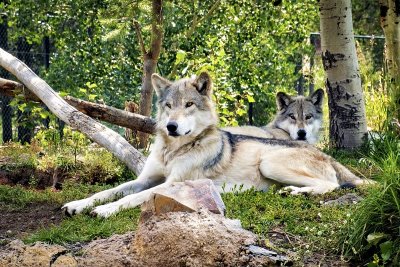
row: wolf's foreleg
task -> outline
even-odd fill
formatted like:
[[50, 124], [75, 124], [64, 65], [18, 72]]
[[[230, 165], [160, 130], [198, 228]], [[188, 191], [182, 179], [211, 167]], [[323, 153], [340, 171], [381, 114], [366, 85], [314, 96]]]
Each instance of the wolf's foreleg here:
[[114, 214], [123, 209], [132, 208], [140, 205], [149, 199], [152, 193], [157, 189], [169, 186], [172, 182], [166, 182], [156, 186], [140, 192], [133, 194], [128, 195], [122, 198], [117, 201], [113, 202], [103, 205], [95, 207], [91, 213], [93, 215], [104, 217], [108, 217]]
[[69, 215], [73, 215], [81, 213], [85, 209], [94, 206], [96, 202], [102, 202], [106, 201], [111, 200], [116, 197], [122, 197], [131, 194], [139, 192], [147, 189], [158, 184], [162, 183], [164, 178], [163, 173], [162, 165], [160, 164], [150, 155], [146, 162], [142, 172], [136, 180], [127, 182], [120, 185], [114, 188], [102, 191], [95, 194], [87, 198], [70, 202], [65, 204], [62, 208], [65, 214]]

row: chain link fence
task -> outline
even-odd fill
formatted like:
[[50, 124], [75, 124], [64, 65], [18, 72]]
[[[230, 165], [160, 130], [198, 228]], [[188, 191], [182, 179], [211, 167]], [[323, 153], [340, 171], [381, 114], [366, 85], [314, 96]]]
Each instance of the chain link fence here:
[[[50, 39], [47, 37], [43, 38], [42, 44], [38, 45], [28, 43], [25, 37], [22, 36], [17, 38], [15, 42], [9, 39], [9, 30], [6, 18], [2, 17], [0, 21], [0, 47], [14, 55], [32, 69], [36, 73], [40, 73], [40, 71], [49, 67], [50, 47]], [[18, 141], [22, 143], [30, 143], [37, 122], [30, 120], [30, 111], [21, 110], [14, 108], [9, 104], [13, 99], [0, 93], [0, 112], [1, 116], [0, 121], [0, 144], [11, 141]], [[13, 76], [0, 66], [0, 77], [6, 79], [17, 80]], [[42, 123], [46, 126], [49, 122], [45, 119]]]

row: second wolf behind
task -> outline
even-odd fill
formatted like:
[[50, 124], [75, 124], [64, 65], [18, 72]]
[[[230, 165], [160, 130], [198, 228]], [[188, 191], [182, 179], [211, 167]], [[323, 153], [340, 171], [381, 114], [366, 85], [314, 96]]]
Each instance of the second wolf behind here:
[[308, 97], [300, 96], [293, 97], [282, 92], [277, 93], [276, 99], [277, 109], [277, 113], [273, 121], [264, 127], [247, 126], [235, 127], [226, 127], [223, 129], [234, 134], [243, 134], [257, 137], [293, 140], [300, 140], [305, 141], [311, 144], [315, 144], [318, 140], [323, 117], [322, 107], [324, 95], [323, 89], [319, 89]]

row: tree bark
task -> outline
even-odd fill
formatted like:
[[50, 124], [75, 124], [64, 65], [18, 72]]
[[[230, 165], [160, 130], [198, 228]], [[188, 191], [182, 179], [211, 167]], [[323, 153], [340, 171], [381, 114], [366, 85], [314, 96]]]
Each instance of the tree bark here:
[[[141, 92], [140, 110], [140, 114], [146, 116], [150, 116], [151, 114], [152, 103], [153, 93], [153, 89], [151, 81], [151, 75], [155, 72], [160, 54], [163, 36], [163, 15], [162, 10], [163, 0], [152, 0], [152, 34], [151, 39], [150, 50], [146, 51], [142, 40], [140, 43], [143, 56], [143, 78]], [[143, 148], [147, 147], [148, 141], [148, 135], [144, 133], [139, 133], [139, 147]], [[135, 24], [136, 29], [138, 36], [140, 42], [141, 36], [140, 29], [137, 24]]]
[[386, 79], [388, 92], [392, 104], [394, 105], [389, 108], [389, 114], [393, 116], [398, 122], [400, 119], [400, 0], [379, 0], [381, 26], [384, 32], [385, 38], [385, 68], [389, 79], [387, 81]]
[[[67, 96], [62, 98], [69, 104], [90, 117], [97, 119], [123, 127], [151, 134], [155, 133], [156, 122], [152, 118], [129, 112], [105, 105], [86, 101], [69, 96]], [[39, 98], [28, 89], [18, 82], [0, 78], [0, 93], [4, 94], [5, 96], [14, 97], [19, 94], [23, 94], [26, 101], [42, 102]]]
[[385, 38], [385, 63], [388, 73], [392, 79], [398, 79], [400, 72], [400, 1], [396, 0], [379, 0], [380, 8], [380, 12], [381, 26], [384, 32]]
[[320, 18], [322, 59], [324, 68], [326, 73], [326, 85], [328, 94], [328, 98], [330, 121], [330, 142], [333, 147], [350, 149], [359, 147], [362, 145], [367, 132], [367, 128], [364, 102], [359, 69], [352, 26], [351, 0], [320, 0]]
[[145, 157], [128, 143], [122, 136], [89, 117], [71, 106], [56, 93], [45, 81], [41, 79], [29, 68], [22, 62], [4, 50], [0, 49], [0, 65], [10, 72], [15, 76], [35, 94], [49, 109], [53, 113], [59, 118], [64, 121], [69, 125], [85, 134], [91, 139], [111, 152], [119, 159], [126, 164], [128, 168], [132, 170], [136, 175], [140, 174], [145, 161]]

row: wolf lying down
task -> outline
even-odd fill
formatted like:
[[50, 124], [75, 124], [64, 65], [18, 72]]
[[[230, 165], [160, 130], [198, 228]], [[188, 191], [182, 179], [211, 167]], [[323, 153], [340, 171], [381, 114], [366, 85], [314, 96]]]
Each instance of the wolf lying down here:
[[321, 152], [313, 146], [303, 142], [262, 138], [251, 136], [233, 134], [219, 129], [217, 115], [211, 98], [212, 92], [212, 82], [210, 76], [206, 73], [201, 73], [197, 78], [183, 79], [172, 82], [153, 73], [152, 82], [158, 97], [157, 132], [154, 145], [142, 172], [136, 180], [124, 183], [114, 188], [97, 193], [90, 197], [65, 204], [63, 208], [65, 213], [71, 215], [80, 213], [86, 208], [94, 206], [96, 202], [109, 200], [122, 195], [123, 197], [117, 201], [95, 207], [91, 214], [107, 217], [123, 209], [137, 206], [147, 200], [155, 189], [166, 186], [174, 182], [207, 178], [211, 179], [220, 191], [228, 191], [241, 184], [245, 190], [253, 187], [259, 190], [266, 190], [273, 184], [283, 185], [285, 190], [289, 191], [293, 194], [305, 193], [320, 194], [334, 190], [344, 183], [350, 183], [354, 185], [359, 185], [369, 182], [359, 178], [331, 157]]
[[324, 93], [322, 89], [319, 89], [308, 97], [300, 96], [293, 97], [282, 92], [276, 94], [277, 113], [273, 121], [266, 126], [261, 128], [252, 126], [232, 127], [225, 127], [224, 130], [234, 134], [238, 134], [247, 135], [265, 138], [269, 138], [289, 140], [298, 140], [305, 141], [311, 144], [315, 144], [319, 138], [319, 134], [322, 123], [322, 119], [323, 115], [322, 108]]

